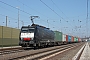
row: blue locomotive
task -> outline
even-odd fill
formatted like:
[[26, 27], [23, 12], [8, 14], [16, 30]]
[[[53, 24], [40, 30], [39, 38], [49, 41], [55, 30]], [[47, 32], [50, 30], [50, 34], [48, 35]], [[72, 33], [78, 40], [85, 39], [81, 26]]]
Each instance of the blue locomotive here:
[[20, 46], [25, 47], [37, 47], [50, 45], [54, 45], [54, 32], [48, 28], [46, 28], [46, 27], [35, 24], [30, 25], [32, 26], [28, 25], [30, 26], [22, 26], [20, 33], [19, 40], [20, 38], [19, 44]]

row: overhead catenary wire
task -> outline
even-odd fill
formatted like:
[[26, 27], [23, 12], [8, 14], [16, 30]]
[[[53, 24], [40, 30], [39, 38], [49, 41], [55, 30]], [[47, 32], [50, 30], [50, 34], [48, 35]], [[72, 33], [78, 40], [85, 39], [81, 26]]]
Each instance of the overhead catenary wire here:
[[48, 18], [49, 17], [45, 15], [36, 10], [29, 6], [25, 4], [19, 0], [16, 0], [25, 6], [33, 10], [38, 13], [43, 15], [44, 16]]
[[64, 13], [65, 12], [61, 11], [59, 7], [55, 4], [53, 0], [51, 0], [52, 2], [59, 10], [60, 11], [68, 18]]
[[[25, 4], [19, 0], [16, 0], [25, 6], [31, 9], [40, 14], [42, 14], [42, 16], [49, 18], [50, 21], [50, 18], [36, 10], [29, 6]], [[47, 22], [48, 19], [46, 20], [40, 18], [41, 20], [42, 22], [42, 20], [46, 22]], [[51, 24], [52, 26], [52, 23], [48, 23]], [[54, 23], [53, 25], [55, 25]]]
[[[9, 6], [15, 8], [15, 9], [18, 9], [15, 7], [9, 4], [7, 4], [7, 3], [0, 1], [1, 2]], [[53, 12], [55, 12], [57, 15], [60, 16], [59, 14], [56, 13], [53, 9], [50, 8], [48, 5], [44, 4], [51, 9]], [[24, 12], [23, 10], [19, 9], [21, 11]], [[24, 4], [25, 6], [28, 6]], [[29, 14], [28, 12], [27, 13]], [[63, 18], [61, 17], [63, 19]], [[40, 1], [41, 1], [41, 0]], [[44, 2], [43, 2], [44, 3]], [[23, 3], [22, 3], [23, 4]]]
[[[70, 25], [70, 26], [72, 26], [72, 24], [69, 24], [71, 21], [68, 20], [68, 22], [65, 20], [65, 18], [62, 17], [61, 15], [60, 19], [57, 19], [57, 20], [56, 19], [52, 21], [52, 23], [50, 23], [52, 19], [50, 20], [50, 19], [42, 19], [42, 17], [40, 17], [40, 21], [43, 21], [44, 22], [44, 21], [47, 22], [47, 20], [48, 20], [50, 25], [52, 25], [53, 24], [54, 26], [59, 28], [59, 26], [56, 26], [57, 24], [53, 24], [54, 22], [53, 21], [58, 22], [58, 21], [60, 22], [59, 20], [62, 20], [63, 23], [64, 21], [66, 22], [66, 24]], [[30, 6], [27, 5], [27, 4], [24, 4], [22, 3], [24, 7], [26, 6], [29, 8]], [[43, 17], [47, 17], [47, 18], [50, 18], [44, 15], [44, 13], [41, 13]], [[57, 16], [59, 15], [60, 16], [59, 13], [57, 13], [57, 11], [54, 10], [56, 12], [55, 14], [57, 13], [58, 14]], [[37, 9], [35, 11], [40, 14], [40, 12], [37, 11]], [[61, 9], [57, 5], [58, 9]], [[20, 12], [25, 11], [24, 9]], [[53, 10], [49, 5], [45, 4], [50, 7]], [[74, 28], [75, 26], [71, 28]], [[53, 0], [54, 3], [53, 4], [55, 3]], [[13, 6], [12, 4], [11, 6]], [[16, 8], [14, 8], [15, 10]], [[58, 25], [60, 25], [59, 23]], [[16, 1], [19, 1], [19, 0]], [[41, 0], [44, 1], [44, 0]], [[63, 13], [62, 11], [61, 12]], [[26, 13], [27, 14], [28, 12]], [[76, 25], [79, 26], [79, 25]], [[10, 5], [9, 3], [8, 3]], [[30, 13], [28, 15], [30, 14]], [[68, 17], [66, 16], [66, 17]], [[37, 20], [37, 21], [39, 21]], [[84, 24], [84, 25], [86, 25]], [[63, 27], [65, 27], [63, 26]], [[2, 1], [2, 0], [1, 0]], [[52, 0], [51, 1], [52, 1]], [[22, 1], [21, 1], [22, 2]], [[5, 2], [6, 3], [6, 2]], [[20, 2], [19, 2], [20, 3]], [[2, 6], [2, 5], [1, 5]], [[31, 8], [30, 9], [31, 9]], [[20, 9], [21, 10], [21, 9]], [[23, 12], [24, 13], [24, 12]], [[5, 15], [6, 16], [6, 15]], [[29, 17], [28, 17], [29, 18]], [[62, 17], [62, 18], [61, 18]], [[15, 18], [16, 19], [16, 18]], [[63, 19], [62, 19], [63, 18]], [[13, 20], [13, 19], [12, 19]], [[76, 20], [77, 21], [77, 20]], [[72, 21], [73, 22], [73, 21]], [[75, 22], [75, 21], [74, 21]], [[88, 22], [89, 22], [89, 21]], [[70, 29], [69, 30], [70, 30]]]
[[[2, 3], [11, 7], [15, 9], [19, 9], [9, 4], [2, 1], [0, 1]], [[29, 15], [31, 15], [31, 14], [20, 9], [18, 10], [22, 12], [23, 12]]]
[[[88, 0], [87, 0], [87, 20], [86, 20], [86, 24], [88, 26], [88, 14], [90, 14], [88, 13]], [[54, 3], [53, 0], [51, 0], [53, 4], [69, 19], [66, 15], [60, 10], [60, 8]], [[85, 25], [85, 24], [84, 24]], [[87, 29], [88, 30], [88, 29]], [[87, 32], [88, 32], [88, 31]]]
[[[50, 19], [50, 18], [36, 10], [29, 6], [18, 0], [17, 1], [21, 3], [25, 6], [31, 9], [40, 14], [42, 14], [42, 16], [46, 17]], [[45, 20], [40, 18], [41, 20], [42, 22], [42, 20], [46, 22], [48, 21]], [[52, 23], [48, 23], [51, 24], [52, 26]], [[63, 19], [63, 18], [62, 17], [62, 19]], [[47, 18], [47, 20], [48, 20], [48, 19]], [[55, 24], [54, 23], [54, 25], [55, 25]]]
[[[18, 10], [29, 15], [31, 15], [31, 14], [27, 12], [22, 10], [19, 8], [19, 9], [9, 4], [2, 1], [0, 1], [0, 3], [2, 3], [8, 6]], [[14, 20], [19, 20], [15, 18]], [[9, 18], [11, 18], [10, 16]], [[2, 8], [3, 8], [3, 7], [2, 6]], [[8, 9], [7, 8], [7, 10], [8, 10]], [[2, 15], [2, 14], [1, 13], [1, 15]], [[4, 15], [3, 14], [3, 16], [4, 16]], [[22, 22], [22, 21], [21, 20], [21, 22]]]
[[[13, 8], [18, 10], [19, 9], [13, 6], [2, 1], [0, 1], [0, 2]], [[25, 13], [29, 15], [31, 15], [31, 14], [23, 10], [20, 9], [19, 10], [20, 11]]]
[[[1, 6], [0, 7], [1, 8], [5, 9], [3, 10], [9, 11], [13, 13], [15, 13], [15, 12], [11, 10]], [[15, 19], [13, 20], [18, 20], [18, 19], [8, 16], [10, 18]], [[0, 15], [5, 16], [7, 15], [4, 14], [0, 14]], [[16, 8], [17, 8], [17, 7], [16, 6]], [[19, 7], [19, 9], [20, 9], [20, 8]], [[20, 16], [20, 13], [19, 14]], [[20, 20], [21, 20], [21, 19], [20, 18]]]
[[75, 27], [71, 24], [67, 22], [69, 21], [67, 21], [56, 12], [54, 10], [41, 0], [40, 1], [52, 11], [59, 17], [61, 18], [71, 26], [69, 27]]
[[63, 19], [60, 15], [51, 8], [45, 3], [41, 0], [40, 0], [43, 4], [47, 6], [50, 10], [54, 12], [55, 14]]
[[[51, 0], [53, 3], [59, 10], [60, 11], [69, 19], [63, 12], [64, 11], [61, 11], [59, 7], [52, 1], [54, 0]], [[78, 17], [78, 16], [77, 15], [77, 17]]]
[[[9, 24], [12, 20], [14, 22], [12, 23], [17, 23], [17, 19], [9, 16], [8, 17], [7, 15]], [[2, 15], [5, 19], [6, 15], [0, 14], [1, 17]], [[21, 24], [23, 20], [20, 19], [21, 20], [19, 20]], [[25, 21], [22, 23], [30, 23], [26, 21]], [[2, 22], [5, 23], [5, 21]]]

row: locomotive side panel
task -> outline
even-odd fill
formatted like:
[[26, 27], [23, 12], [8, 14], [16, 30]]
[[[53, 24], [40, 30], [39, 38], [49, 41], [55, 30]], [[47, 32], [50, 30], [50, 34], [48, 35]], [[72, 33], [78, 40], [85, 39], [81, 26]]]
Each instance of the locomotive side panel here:
[[35, 33], [35, 36], [36, 40], [43, 41], [41, 42], [53, 41], [54, 39], [54, 32], [48, 29], [39, 27], [37, 25], [37, 28], [35, 29], [37, 29]]

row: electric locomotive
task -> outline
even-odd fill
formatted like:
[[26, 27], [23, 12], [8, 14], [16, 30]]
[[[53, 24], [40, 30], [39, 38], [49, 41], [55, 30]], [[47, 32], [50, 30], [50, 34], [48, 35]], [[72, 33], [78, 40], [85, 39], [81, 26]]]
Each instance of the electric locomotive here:
[[33, 24], [30, 26], [31, 25], [26, 26], [22, 26], [20, 33], [19, 40], [20, 38], [19, 43], [19, 45], [23, 47], [36, 47], [49, 45], [53, 45], [54, 43], [54, 32], [48, 28], [46, 28], [46, 27], [35, 24]]

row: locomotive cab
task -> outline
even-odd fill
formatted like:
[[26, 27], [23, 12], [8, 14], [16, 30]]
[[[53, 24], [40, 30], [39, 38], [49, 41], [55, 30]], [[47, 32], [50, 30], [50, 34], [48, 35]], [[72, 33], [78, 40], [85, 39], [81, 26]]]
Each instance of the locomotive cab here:
[[26, 47], [27, 46], [31, 46], [28, 44], [32, 43], [33, 45], [34, 35], [35, 31], [35, 27], [29, 26], [22, 26], [20, 33], [20, 40], [19, 45]]

